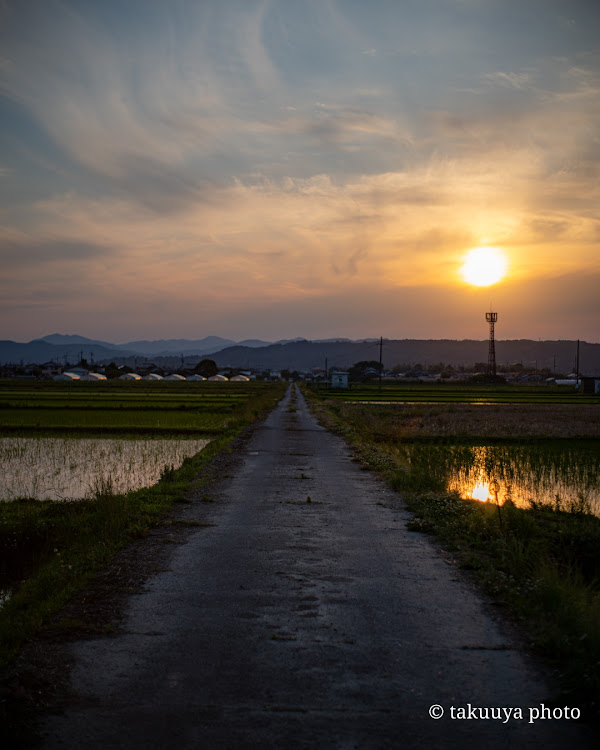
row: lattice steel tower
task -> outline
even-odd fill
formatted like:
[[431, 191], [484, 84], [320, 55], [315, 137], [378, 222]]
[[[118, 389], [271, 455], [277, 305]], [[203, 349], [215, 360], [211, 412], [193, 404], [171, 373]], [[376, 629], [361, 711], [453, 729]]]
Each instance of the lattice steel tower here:
[[490, 333], [489, 334], [488, 368], [488, 376], [496, 378], [496, 365], [495, 348], [494, 327], [498, 317], [497, 312], [486, 313], [486, 320], [489, 324]]

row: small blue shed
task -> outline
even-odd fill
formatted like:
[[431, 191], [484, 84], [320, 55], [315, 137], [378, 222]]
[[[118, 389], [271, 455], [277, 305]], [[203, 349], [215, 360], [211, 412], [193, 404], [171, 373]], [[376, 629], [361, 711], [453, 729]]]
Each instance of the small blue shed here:
[[334, 371], [331, 375], [331, 388], [348, 388], [348, 372], [342, 372]]

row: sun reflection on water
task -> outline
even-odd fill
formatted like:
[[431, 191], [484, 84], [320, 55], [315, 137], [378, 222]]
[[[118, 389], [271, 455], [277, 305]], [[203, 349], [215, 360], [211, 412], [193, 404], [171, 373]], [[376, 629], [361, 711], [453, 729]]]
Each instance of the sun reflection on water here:
[[491, 499], [490, 484], [482, 481], [480, 481], [475, 484], [471, 490], [465, 488], [460, 496], [464, 499], [470, 499], [470, 498], [478, 500], [482, 502], [486, 502]]
[[502, 506], [509, 502], [518, 507], [529, 508], [533, 503], [574, 512], [585, 511], [600, 515], [600, 459], [596, 446], [586, 449], [584, 445], [566, 446], [562, 444], [541, 446], [516, 445], [458, 446], [436, 453], [434, 457], [430, 456], [430, 466], [437, 466], [445, 476], [447, 490], [458, 494], [461, 498], [495, 503]]

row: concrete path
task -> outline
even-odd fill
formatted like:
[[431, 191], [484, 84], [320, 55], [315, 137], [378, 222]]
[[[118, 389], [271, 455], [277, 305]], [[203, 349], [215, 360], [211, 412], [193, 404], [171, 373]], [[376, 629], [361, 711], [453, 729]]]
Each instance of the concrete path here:
[[[72, 686], [81, 699], [62, 716], [50, 717], [44, 727], [46, 748], [216, 748], [360, 748], [578, 748], [586, 746], [575, 721], [547, 719], [529, 723], [530, 711], [548, 699], [548, 686], [515, 646], [488, 606], [456, 573], [425, 536], [406, 530], [407, 512], [383, 506], [394, 495], [353, 461], [342, 441], [316, 424], [299, 393], [296, 412], [289, 411], [290, 394], [254, 433], [234, 477], [223, 477], [211, 513], [212, 527], [198, 529], [185, 544], [175, 549], [169, 570], [154, 576], [141, 595], [130, 598], [124, 634], [74, 644]], [[480, 719], [479, 709], [515, 708], [510, 718]], [[205, 519], [206, 502], [190, 505], [189, 516]], [[430, 718], [431, 705], [443, 707], [442, 719]]]

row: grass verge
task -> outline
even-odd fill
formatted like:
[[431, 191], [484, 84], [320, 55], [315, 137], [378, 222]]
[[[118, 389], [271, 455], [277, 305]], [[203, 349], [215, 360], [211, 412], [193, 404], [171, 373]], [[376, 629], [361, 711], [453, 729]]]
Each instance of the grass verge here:
[[408, 528], [433, 535], [454, 557], [460, 566], [473, 574], [488, 595], [501, 604], [517, 623], [532, 648], [557, 674], [562, 693], [555, 700], [580, 708], [584, 720], [600, 722], [600, 519], [586, 512], [570, 513], [535, 504], [529, 509], [517, 508], [509, 502], [499, 509], [496, 504], [462, 500], [458, 495], [446, 493], [444, 484], [432, 473], [398, 466], [394, 456], [392, 440], [382, 440], [376, 416], [363, 414], [364, 419], [347, 421], [339, 408], [330, 409], [322, 402], [312, 400], [312, 407], [322, 422], [342, 435], [352, 443], [362, 463], [379, 473], [402, 495], [402, 502], [415, 514]]

